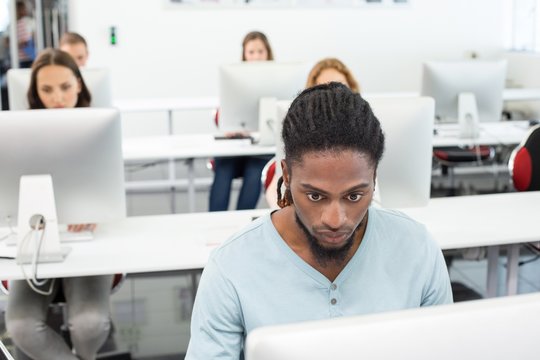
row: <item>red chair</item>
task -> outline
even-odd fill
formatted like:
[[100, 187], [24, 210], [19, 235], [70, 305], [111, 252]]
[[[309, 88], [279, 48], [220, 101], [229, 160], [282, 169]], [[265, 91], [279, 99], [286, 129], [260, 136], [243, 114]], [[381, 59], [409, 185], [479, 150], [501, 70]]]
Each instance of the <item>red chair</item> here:
[[261, 180], [263, 187], [264, 191], [266, 192], [266, 191], [270, 185], [275, 175], [276, 169], [276, 161], [275, 157], [268, 161], [268, 162], [264, 167], [261, 173]]
[[277, 181], [275, 181], [276, 171], [277, 162], [275, 157], [268, 161], [268, 162], [264, 167], [261, 174], [261, 181], [263, 186], [265, 198], [269, 206], [273, 209], [278, 209], [279, 207], [277, 204]]
[[511, 155], [509, 162], [509, 169], [514, 186], [517, 191], [533, 191], [540, 190], [540, 125], [535, 125], [529, 132], [518, 147], [515, 148]]

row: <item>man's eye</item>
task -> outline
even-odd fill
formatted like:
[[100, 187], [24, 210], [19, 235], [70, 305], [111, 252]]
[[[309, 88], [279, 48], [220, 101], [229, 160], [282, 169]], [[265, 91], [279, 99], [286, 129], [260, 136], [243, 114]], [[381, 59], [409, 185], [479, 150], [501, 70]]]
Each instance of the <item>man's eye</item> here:
[[310, 200], [315, 202], [317, 201], [319, 201], [323, 198], [322, 197], [320, 194], [316, 193], [308, 193], [307, 196]]
[[361, 200], [362, 196], [362, 195], [358, 193], [348, 194], [348, 200], [352, 202], [357, 202]]

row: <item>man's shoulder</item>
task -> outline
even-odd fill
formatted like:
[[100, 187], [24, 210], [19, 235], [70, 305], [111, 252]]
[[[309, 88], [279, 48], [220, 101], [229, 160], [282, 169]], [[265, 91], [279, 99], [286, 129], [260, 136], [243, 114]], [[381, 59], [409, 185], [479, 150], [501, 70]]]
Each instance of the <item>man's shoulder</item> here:
[[244, 254], [249, 251], [250, 247], [255, 247], [260, 245], [258, 240], [262, 239], [268, 231], [268, 222], [271, 222], [270, 214], [266, 214], [256, 219], [234, 234], [230, 237], [217, 248], [213, 251], [213, 256], [216, 257], [224, 256], [233, 252], [242, 251]]
[[377, 222], [383, 224], [387, 225], [391, 225], [393, 229], [409, 228], [419, 230], [425, 230], [425, 226], [407, 215], [399, 210], [382, 208], [373, 207], [369, 210], [376, 216]]
[[412, 251], [422, 249], [439, 249], [439, 245], [435, 241], [429, 233], [425, 225], [419, 222], [400, 211], [390, 209], [372, 208], [374, 222], [373, 231], [376, 237], [382, 238], [386, 241], [381, 242], [390, 247], [400, 248], [404, 247]]

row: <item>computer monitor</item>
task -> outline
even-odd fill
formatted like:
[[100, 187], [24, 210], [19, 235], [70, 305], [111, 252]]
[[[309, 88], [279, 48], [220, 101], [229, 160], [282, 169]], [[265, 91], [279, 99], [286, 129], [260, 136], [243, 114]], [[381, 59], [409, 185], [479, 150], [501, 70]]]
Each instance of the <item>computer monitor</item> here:
[[379, 97], [381, 98], [366, 98], [374, 113], [379, 120], [385, 137], [385, 150], [377, 170], [376, 189], [378, 189], [380, 205], [387, 208], [402, 208], [426, 206], [430, 198], [433, 142], [433, 135], [435, 103], [431, 97]]
[[[427, 205], [430, 197], [431, 180], [434, 103], [433, 99], [425, 97], [370, 97], [366, 99], [380, 122], [385, 136], [385, 151], [377, 171], [376, 188], [378, 192], [377, 196], [374, 200], [384, 207], [391, 208], [397, 208], [418, 207]], [[280, 120], [276, 145], [276, 157], [278, 164], [276, 171], [276, 176], [281, 176], [281, 167], [279, 163], [284, 157], [284, 147], [281, 137], [282, 122], [292, 101], [277, 101], [277, 116]]]
[[[53, 221], [58, 224], [101, 223], [125, 217], [126, 212], [120, 116], [117, 109], [106, 109], [79, 108], [75, 109], [50, 109], [0, 112], [0, 226], [19, 224], [19, 239], [23, 234], [20, 225], [28, 227], [28, 219], [33, 214], [51, 213], [55, 206], [57, 216]], [[28, 175], [43, 175], [38, 179], [52, 177], [52, 206], [45, 200], [49, 194], [47, 182], [36, 190], [29, 185], [25, 191], [19, 191], [21, 179], [35, 179], [39, 177]]]
[[[91, 107], [108, 107], [112, 106], [111, 86], [110, 71], [105, 68], [81, 68], [80, 70], [83, 78], [91, 94]], [[10, 69], [7, 73], [7, 80], [9, 103], [9, 110], [25, 110], [29, 109], [27, 94], [30, 83], [31, 73], [31, 69]]]
[[[309, 64], [303, 63], [281, 63], [270, 61], [262, 62], [245, 62], [220, 66], [219, 74], [220, 108], [219, 126], [222, 131], [265, 131], [274, 132], [273, 124], [259, 117], [259, 103], [262, 98], [274, 98], [278, 100], [295, 98], [304, 88], [309, 70]], [[263, 128], [259, 126], [261, 121]]]
[[458, 100], [460, 94], [469, 93], [474, 95], [478, 112], [478, 121], [483, 122], [500, 121], [503, 104], [503, 92], [505, 84], [507, 64], [505, 60], [493, 61], [472, 60], [470, 61], [440, 62], [428, 62], [424, 64], [423, 69], [422, 87], [421, 94], [425, 96], [434, 97], [436, 106], [435, 113], [437, 120], [444, 122], [458, 122]]
[[255, 329], [247, 337], [245, 356], [246, 360], [320, 360], [335, 359], [344, 360], [371, 359], [429, 360], [480, 359], [500, 360], [509, 359], [538, 359], [538, 350], [536, 344], [540, 319], [540, 294], [532, 294], [466, 302], [363, 316], [300, 323]]

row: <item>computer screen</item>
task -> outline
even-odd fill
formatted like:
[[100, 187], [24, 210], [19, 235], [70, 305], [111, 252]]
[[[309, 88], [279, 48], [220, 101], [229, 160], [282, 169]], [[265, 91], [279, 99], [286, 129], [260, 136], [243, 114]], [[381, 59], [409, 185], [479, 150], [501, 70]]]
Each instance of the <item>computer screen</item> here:
[[[431, 180], [434, 103], [433, 99], [425, 97], [388, 97], [370, 97], [366, 98], [380, 122], [385, 136], [385, 150], [377, 171], [376, 187], [379, 198], [374, 200], [379, 202], [381, 206], [389, 208], [401, 208], [426, 206], [430, 197]], [[279, 121], [279, 136], [276, 143], [276, 157], [277, 161], [276, 176], [281, 176], [281, 167], [279, 163], [284, 157], [284, 147], [281, 137], [282, 122], [292, 101], [277, 101], [277, 114]]]
[[[83, 78], [92, 96], [91, 107], [108, 107], [112, 106], [111, 84], [110, 73], [108, 69], [104, 68], [81, 68], [80, 70]], [[31, 69], [10, 69], [7, 73], [7, 80], [9, 103], [9, 110], [25, 110], [29, 109], [27, 94], [30, 83], [31, 73]]]
[[20, 178], [25, 175], [51, 175], [57, 214], [59, 224], [99, 223], [125, 217], [126, 209], [125, 203], [124, 172], [121, 142], [121, 128], [119, 112], [115, 109], [76, 108], [78, 109], [50, 109], [0, 112], [0, 227], [10, 223], [16, 227], [18, 211]]
[[540, 294], [534, 294], [466, 302], [370, 315], [259, 328], [251, 332], [247, 338], [245, 355], [247, 360], [325, 360], [329, 359], [350, 360], [364, 359], [377, 360], [397, 359], [404, 360], [424, 360], [487, 359], [494, 360], [517, 359], [538, 359], [538, 349], [535, 345], [538, 337], [538, 325], [540, 321]]
[[503, 92], [505, 84], [507, 64], [505, 60], [491, 61], [472, 60], [472, 61], [438, 62], [428, 62], [424, 64], [423, 69], [422, 87], [421, 95], [435, 98], [435, 114], [437, 119], [442, 122], [457, 122], [458, 116], [458, 99], [460, 94], [467, 93], [472, 93], [475, 97], [480, 122], [500, 121], [503, 104]]
[[270, 61], [262, 62], [245, 62], [219, 66], [220, 111], [219, 128], [224, 131], [265, 131], [259, 128], [259, 103], [261, 98], [291, 99], [297, 96], [304, 88], [309, 70], [309, 64], [303, 63], [281, 63]]
[[387, 208], [397, 208], [418, 207], [427, 205], [430, 197], [432, 163], [434, 115], [435, 104], [432, 98], [424, 97], [383, 97], [379, 98], [366, 98], [374, 113], [379, 120], [385, 137], [385, 150], [377, 170], [376, 189], [378, 189], [380, 205]]

